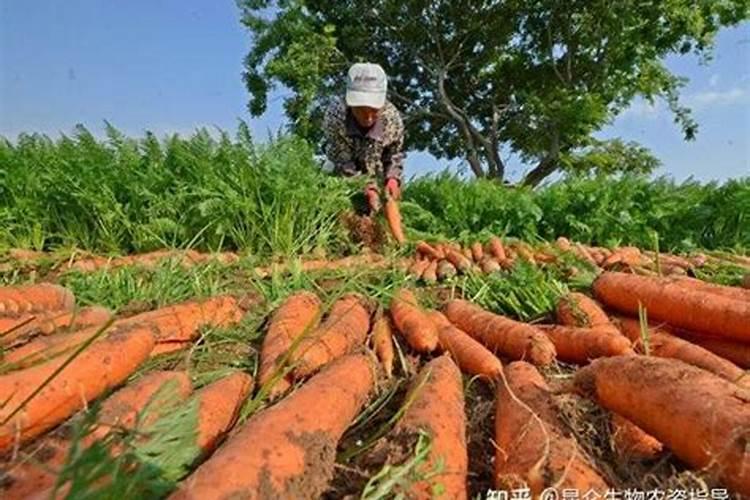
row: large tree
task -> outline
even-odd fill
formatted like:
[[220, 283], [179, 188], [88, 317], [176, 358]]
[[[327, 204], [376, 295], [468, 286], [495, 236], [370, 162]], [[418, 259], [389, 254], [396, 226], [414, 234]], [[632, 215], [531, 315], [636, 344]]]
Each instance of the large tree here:
[[[253, 43], [245, 62], [244, 80], [251, 95], [249, 109], [254, 116], [265, 112], [269, 90], [278, 82], [291, 90], [284, 107], [295, 132], [317, 140], [320, 105], [335, 93], [341, 93], [346, 69], [350, 63], [365, 60], [381, 63], [389, 75], [390, 96], [405, 115], [409, 148], [426, 150], [442, 158], [464, 157], [476, 175], [502, 179], [507, 173], [502, 151], [511, 150], [531, 166], [522, 183], [535, 185], [557, 170], [581, 163], [581, 158], [609, 157], [603, 164], [607, 169], [652, 168], [655, 163], [635, 144], [598, 142], [591, 137], [639, 96], [648, 100], [665, 99], [687, 141], [695, 137], [697, 125], [678, 97], [685, 80], [669, 72], [663, 61], [666, 55], [691, 53], [710, 58], [714, 37], [720, 28], [749, 18], [750, 0], [475, 0], [464, 2], [449, 0], [239, 0], [243, 22], [252, 33]], [[611, 161], [613, 153], [624, 161]]]

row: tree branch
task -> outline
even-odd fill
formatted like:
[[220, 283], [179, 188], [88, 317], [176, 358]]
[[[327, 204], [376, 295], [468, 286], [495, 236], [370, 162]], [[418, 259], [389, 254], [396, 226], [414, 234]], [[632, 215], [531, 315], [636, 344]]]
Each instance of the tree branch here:
[[558, 166], [560, 148], [559, 139], [559, 133], [556, 129], [552, 132], [550, 149], [546, 156], [541, 160], [537, 166], [527, 173], [522, 182], [522, 185], [526, 186], [535, 187], [544, 179], [554, 172]]

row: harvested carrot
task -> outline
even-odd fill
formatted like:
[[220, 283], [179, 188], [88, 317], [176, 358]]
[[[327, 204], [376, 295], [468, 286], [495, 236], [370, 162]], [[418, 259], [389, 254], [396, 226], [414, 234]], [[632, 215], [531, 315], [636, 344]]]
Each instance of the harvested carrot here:
[[457, 270], [463, 273], [468, 272], [471, 268], [471, 262], [460, 252], [453, 249], [447, 249], [446, 252], [446, 258], [449, 262], [455, 266]]
[[251, 376], [242, 372], [236, 372], [218, 380], [196, 392], [194, 398], [199, 401], [198, 420], [199, 424], [197, 431], [196, 443], [203, 454], [211, 453], [236, 423], [241, 408], [245, 400], [252, 390], [253, 386], [253, 380]]
[[3, 304], [3, 313], [19, 313], [49, 311], [57, 311], [72, 310], [75, 304], [75, 298], [71, 291], [61, 286], [47, 283], [42, 283], [33, 285], [4, 287], [0, 287], [0, 304]]
[[480, 265], [483, 273], [489, 274], [500, 271], [501, 267], [499, 263], [493, 258], [486, 255], [481, 262]]
[[566, 238], [561, 236], [557, 238], [556, 242], [556, 246], [563, 252], [567, 252], [572, 250], [572, 245], [570, 241]]
[[438, 484], [445, 498], [461, 500], [467, 498], [466, 486], [468, 467], [468, 460], [466, 436], [466, 420], [461, 375], [455, 363], [447, 356], [440, 356], [426, 364], [411, 386], [409, 399], [414, 399], [389, 436], [398, 443], [416, 443], [418, 434], [423, 431], [429, 436], [431, 447], [424, 464], [420, 465], [418, 470], [429, 475], [429, 479], [413, 482], [405, 493], [407, 498], [433, 498], [432, 493]]
[[[272, 317], [265, 337], [262, 344], [258, 374], [259, 385], [264, 386], [270, 382], [281, 368], [278, 363], [292, 346], [295, 339], [307, 331], [311, 332], [319, 325], [321, 310], [321, 301], [313, 292], [301, 291], [290, 296], [277, 308]], [[278, 379], [269, 389], [269, 396], [273, 399], [282, 394], [291, 387], [290, 375], [286, 374]]]
[[619, 457], [626, 460], [634, 459], [645, 460], [653, 460], [663, 451], [663, 445], [657, 439], [651, 436], [627, 419], [614, 412], [610, 419], [612, 448]]
[[676, 456], [695, 468], [706, 469], [718, 478], [723, 484], [741, 494], [750, 494], [750, 456], [745, 449], [749, 437], [750, 407], [747, 394], [743, 395], [747, 390], [702, 369], [674, 360], [647, 356], [631, 355], [598, 359], [578, 370], [574, 378], [574, 386], [580, 394], [591, 397], [604, 407], [623, 416], [667, 446]]
[[438, 333], [434, 324], [420, 306], [414, 294], [409, 290], [405, 289], [401, 289], [393, 296], [390, 307], [391, 316], [397, 329], [405, 338], [410, 346], [415, 350], [419, 352], [430, 352], [436, 350], [438, 343]]
[[562, 325], [578, 327], [593, 327], [612, 326], [609, 317], [595, 301], [582, 293], [572, 292], [560, 299], [556, 309], [556, 315], [558, 323]]
[[460, 252], [469, 262], [473, 262], [473, 255], [472, 251], [470, 247], [463, 247]]
[[87, 327], [102, 325], [111, 319], [112, 313], [107, 309], [96, 305], [71, 312], [43, 312], [35, 314], [32, 313], [33, 319], [22, 326], [13, 330], [10, 334], [0, 336], [0, 345], [11, 345], [37, 335], [48, 335], [63, 330], [76, 330]]
[[600, 265], [606, 269], [610, 268], [617, 264], [621, 264], [625, 266], [632, 267], [640, 266], [642, 263], [642, 257], [640, 249], [633, 247], [620, 247], [613, 252], [609, 257], [606, 257]]
[[370, 325], [369, 320], [369, 313], [363, 304], [362, 297], [356, 294], [348, 294], [337, 300], [333, 305], [325, 322], [304, 337], [295, 351], [292, 355], [292, 361], [294, 365], [293, 377], [299, 379], [312, 374], [331, 361], [348, 353], [365, 344]]
[[647, 309], [649, 318], [687, 329], [716, 335], [750, 343], [750, 302], [735, 300], [705, 292], [690, 290], [674, 283], [669, 278], [654, 278], [615, 272], [604, 272], [593, 282], [593, 289], [597, 298], [608, 306], [630, 315], [637, 315], [641, 304]]
[[205, 326], [224, 327], [237, 323], [242, 319], [244, 313], [236, 298], [224, 295], [202, 300], [192, 300], [140, 314], [118, 321], [117, 324], [149, 324], [154, 330], [157, 342], [184, 341], [197, 340], [201, 328]]
[[[61, 333], [44, 337], [39, 337], [21, 346], [6, 353], [3, 361], [15, 369], [27, 368], [43, 362], [48, 361], [61, 355], [70, 352], [88, 340], [98, 332], [100, 327], [94, 326], [76, 332], [68, 333]], [[97, 341], [98, 343], [105, 336], [100, 336]], [[114, 330], [121, 329], [115, 326]]]
[[583, 260], [595, 267], [599, 267], [599, 263], [597, 261], [585, 247], [579, 243], [574, 244], [575, 253]]
[[552, 393], [541, 375], [533, 365], [523, 362], [513, 362], [505, 368], [506, 383], [498, 384], [495, 429], [496, 456], [495, 461], [495, 486], [500, 489], [526, 486], [535, 498], [546, 488], [564, 489], [575, 489], [579, 491], [592, 491], [603, 495], [609, 486], [591, 464], [587, 461], [575, 439], [566, 437]]
[[437, 260], [444, 257], [442, 253], [435, 248], [424, 241], [419, 241], [416, 246], [416, 251], [429, 259], [433, 260]]
[[701, 335], [681, 329], [674, 329], [672, 333], [715, 354], [733, 363], [739, 367], [746, 370], [750, 370], [750, 344], [719, 338]]
[[401, 216], [398, 203], [394, 198], [387, 197], [384, 207], [384, 214], [392, 235], [399, 245], [402, 245], [406, 240], [403, 229], [402, 224]]
[[415, 260], [409, 269], [409, 274], [417, 280], [421, 279], [422, 276], [425, 270], [428, 266], [430, 264], [430, 260], [426, 259], [420, 260]]
[[193, 499], [208, 500], [234, 497], [263, 498], [317, 498], [325, 491], [333, 475], [337, 443], [365, 402], [374, 385], [373, 367], [367, 355], [348, 355], [334, 362], [312, 378], [298, 390], [277, 404], [251, 417], [215, 454], [184, 481], [170, 499]]
[[523, 260], [527, 261], [533, 264], [536, 264], [533, 249], [528, 245], [522, 242], [517, 242], [511, 245], [512, 250]]
[[[0, 400], [5, 402], [0, 411], [0, 422], [4, 422], [0, 427], [0, 451], [8, 450], [17, 441], [26, 442], [59, 423], [81, 407], [107, 390], [119, 384], [135, 371], [140, 364], [146, 360], [154, 345], [153, 333], [148, 328], [140, 327], [132, 330], [114, 332], [101, 341], [94, 343], [71, 363], [63, 368], [66, 358], [60, 357], [35, 367], [0, 376]], [[32, 397], [33, 393], [58, 369], [62, 369], [47, 385]], [[13, 414], [27, 398], [31, 398], [19, 412]]]
[[452, 323], [479, 341], [492, 351], [514, 359], [528, 359], [535, 364], [546, 365], [552, 363], [555, 358], [555, 349], [552, 343], [541, 330], [531, 325], [523, 323], [486, 311], [480, 307], [463, 300], [452, 300], [447, 304], [444, 313]]
[[609, 328], [605, 327], [589, 328], [553, 325], [539, 325], [538, 328], [544, 332], [554, 345], [557, 357], [561, 361], [578, 364], [586, 364], [592, 359], [602, 357], [629, 354], [634, 354], [631, 342], [614, 327]]
[[[149, 402], [156, 392], [168, 383], [179, 399], [185, 399], [192, 390], [190, 380], [185, 372], [167, 371], [158, 371], [148, 374], [116, 392], [102, 403], [95, 426], [80, 444], [86, 448], [103, 437], [114, 427], [132, 429], [136, 421], [136, 416]], [[58, 436], [46, 436], [29, 450], [22, 451], [21, 460], [16, 464], [8, 464], [6, 472], [6, 480], [0, 482], [0, 497], [9, 500], [32, 498], [34, 494], [53, 486], [64, 464], [71, 445], [69, 439]]]
[[[728, 380], [735, 382], [741, 379], [744, 374], [743, 370], [727, 360], [703, 348], [688, 341], [672, 335], [661, 329], [649, 327], [648, 341], [649, 345], [649, 352], [653, 355], [660, 357], [678, 359], [684, 362], [706, 370]], [[627, 318], [619, 318], [618, 324], [622, 332], [629, 338], [644, 352], [643, 341], [641, 337], [641, 326], [638, 320]]]
[[471, 250], [474, 262], [479, 263], [484, 259], [484, 253], [482, 245], [480, 242], [476, 241], [471, 246]]
[[456, 276], [457, 272], [456, 267], [447, 260], [443, 259], [438, 261], [436, 274], [439, 280], [445, 280]]
[[706, 292], [732, 299], [746, 301], [750, 301], [750, 290], [738, 287], [727, 286], [723, 286], [710, 283], [698, 279], [687, 277], [675, 277], [670, 278], [671, 282], [675, 283], [689, 289]]
[[500, 262], [501, 262], [508, 258], [505, 249], [501, 240], [496, 237], [492, 237], [489, 242], [489, 246], [490, 254], [494, 257]]
[[431, 311], [427, 314], [437, 327], [440, 349], [449, 352], [461, 370], [472, 375], [484, 376], [490, 379], [495, 379], [499, 377], [502, 371], [502, 364], [499, 359], [480, 343], [464, 332], [456, 327], [439, 311]]
[[392, 375], [394, 359], [394, 349], [392, 335], [391, 321], [388, 315], [380, 310], [373, 326], [372, 341], [373, 348], [385, 371], [388, 378]]
[[429, 262], [428, 266], [427, 266], [422, 275], [422, 280], [427, 284], [433, 284], [437, 282], [437, 271], [438, 261], [433, 260]]

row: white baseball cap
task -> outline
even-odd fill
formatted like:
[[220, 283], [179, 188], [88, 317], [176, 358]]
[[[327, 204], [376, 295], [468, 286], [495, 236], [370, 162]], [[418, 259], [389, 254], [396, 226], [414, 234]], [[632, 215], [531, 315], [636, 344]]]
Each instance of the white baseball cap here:
[[350, 67], [348, 74], [345, 100], [347, 105], [351, 107], [364, 106], [379, 109], [385, 105], [387, 86], [387, 77], [385, 72], [380, 65], [371, 63], [356, 63]]

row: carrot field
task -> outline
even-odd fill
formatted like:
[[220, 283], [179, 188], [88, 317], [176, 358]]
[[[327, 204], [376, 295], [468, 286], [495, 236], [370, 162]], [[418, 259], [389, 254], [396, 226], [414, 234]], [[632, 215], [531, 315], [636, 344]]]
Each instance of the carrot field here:
[[352, 210], [364, 182], [323, 174], [308, 142], [286, 135], [258, 144], [243, 125], [236, 136], [202, 130], [189, 137], [127, 137], [110, 126], [103, 140], [81, 128], [57, 140], [31, 133], [0, 145], [0, 499], [302, 498], [488, 498], [498, 492], [531, 497], [575, 491], [579, 498], [626, 498], [625, 492], [685, 493], [684, 498], [741, 498], [750, 488], [750, 178], [707, 184], [641, 176], [570, 176], [531, 190], [445, 172], [407, 180], [400, 206], [406, 242], [400, 246], [388, 232], [382, 213], [365, 220]]

